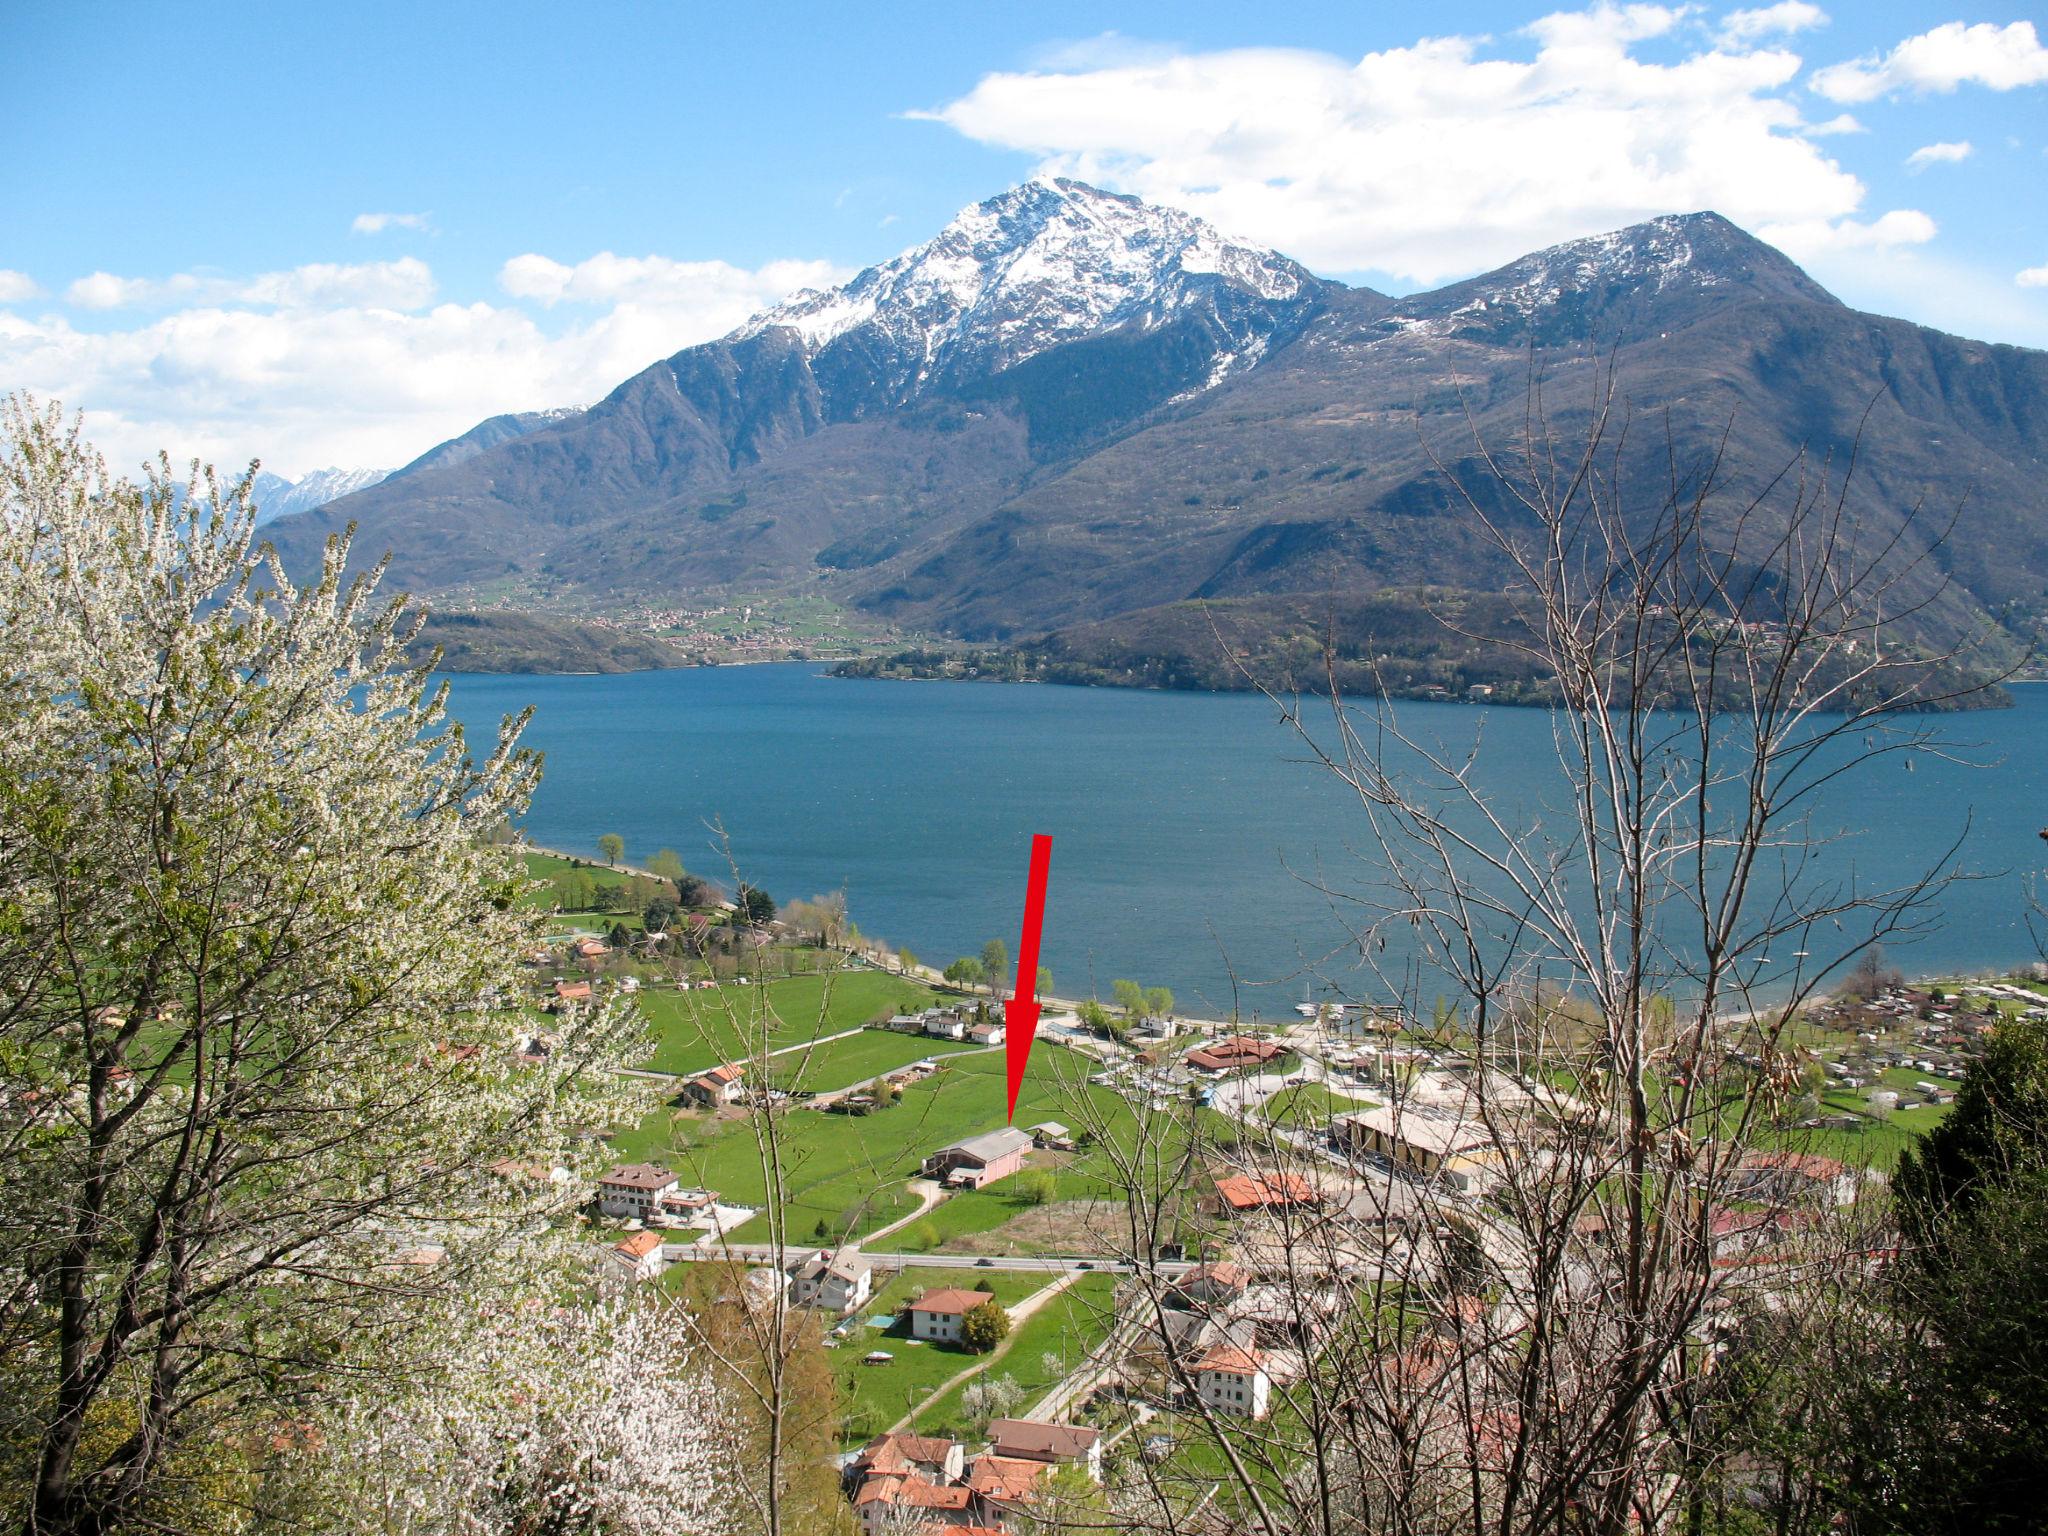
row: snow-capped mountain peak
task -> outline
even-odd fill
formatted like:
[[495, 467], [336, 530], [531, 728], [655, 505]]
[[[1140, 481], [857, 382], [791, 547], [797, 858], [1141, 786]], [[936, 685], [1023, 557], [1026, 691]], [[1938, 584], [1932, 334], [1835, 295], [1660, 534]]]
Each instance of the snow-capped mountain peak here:
[[1157, 326], [1192, 305], [1294, 304], [1311, 298], [1324, 286], [1297, 264], [1267, 249], [1228, 239], [1198, 217], [1062, 178], [1039, 178], [960, 212], [935, 238], [824, 292], [804, 292], [750, 320], [732, 335], [740, 341], [779, 327], [794, 331], [812, 354], [847, 339], [880, 359], [889, 393], [902, 396], [945, 374], [1000, 372], [1054, 346], [1128, 325]]
[[259, 475], [255, 488], [258, 505], [258, 524], [266, 524], [279, 518], [313, 510], [339, 498], [381, 482], [391, 471], [380, 469], [347, 469], [330, 467], [309, 472], [295, 482], [266, 473]]

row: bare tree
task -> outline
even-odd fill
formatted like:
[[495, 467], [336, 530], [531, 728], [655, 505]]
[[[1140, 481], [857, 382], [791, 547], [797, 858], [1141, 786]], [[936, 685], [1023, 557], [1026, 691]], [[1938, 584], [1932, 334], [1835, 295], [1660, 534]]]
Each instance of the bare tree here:
[[[1714, 1361], [1745, 1318], [1819, 1303], [1806, 1277], [1861, 1260], [1870, 1243], [1819, 1222], [1790, 1109], [1803, 1085], [1799, 1009], [1859, 951], [1927, 924], [1953, 848], [1918, 877], [1872, 889], [1831, 865], [1811, 813], [1817, 792], [1879, 759], [1943, 750], [1918, 713], [1971, 690], [1935, 550], [1942, 535], [1913, 512], [1871, 529], [1852, 515], [1847, 463], [1796, 461], [1741, 490], [1717, 443], [1689, 456], [1667, 425], [1646, 469], [1609, 373], [1569, 450], [1534, 385], [1520, 450], [1507, 456], [1478, 441], [1489, 494], [1444, 476], [1512, 576], [1513, 627], [1468, 639], [1513, 650], [1552, 682], [1554, 763], [1498, 794], [1474, 771], [1486, 744], [1443, 747], [1388, 702], [1346, 703], [1330, 666], [1327, 719], [1269, 690], [1315, 761], [1352, 791], [1371, 854], [1364, 884], [1327, 883], [1378, 993], [1407, 1003], [1444, 991], [1457, 1005], [1429, 1069], [1372, 1085], [1379, 1108], [1317, 1134], [1242, 1116], [1233, 1128], [1184, 1105], [1150, 1117], [1116, 1153], [1135, 1277], [1126, 1314], [1148, 1333], [1146, 1390], [1225, 1475], [1197, 1492], [1167, 1462], [1135, 1470], [1119, 1517], [1152, 1528], [1317, 1532], [1630, 1532], [1704, 1518], [1692, 1492], [1729, 1469], [1731, 1411], [1711, 1394]], [[1189, 1191], [1224, 1180], [1251, 1209], [1210, 1221], [1201, 1244], [1237, 1257], [1268, 1291], [1256, 1307], [1161, 1260], [1163, 1233], [1188, 1225]], [[1257, 1390], [1266, 1411], [1214, 1391], [1223, 1367]]]

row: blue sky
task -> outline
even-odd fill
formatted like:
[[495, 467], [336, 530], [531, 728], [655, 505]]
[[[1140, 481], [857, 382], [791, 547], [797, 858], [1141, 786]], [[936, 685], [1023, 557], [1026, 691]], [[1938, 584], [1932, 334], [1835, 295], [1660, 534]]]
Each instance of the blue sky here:
[[2048, 347], [2048, 46], [2022, 5], [1597, 6], [1140, 5], [711, 7], [658, 4], [433, 6], [360, 0], [352, 6], [21, 4], [0, 11], [0, 190], [0, 385], [64, 398], [124, 464], [156, 445], [235, 462], [260, 454], [281, 471], [398, 462], [492, 411], [585, 401], [658, 356], [721, 332], [792, 287], [832, 281], [931, 235], [960, 207], [1048, 167], [1185, 207], [1331, 275], [1395, 290], [1437, 285], [1543, 244], [1656, 214], [1712, 205], [1777, 242], [1849, 302], [1987, 339]]

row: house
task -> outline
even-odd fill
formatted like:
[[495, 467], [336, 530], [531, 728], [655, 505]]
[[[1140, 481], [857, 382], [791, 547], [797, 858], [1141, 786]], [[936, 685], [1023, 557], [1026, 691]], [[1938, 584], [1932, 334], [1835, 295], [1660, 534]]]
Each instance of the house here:
[[956, 1041], [964, 1040], [967, 1030], [967, 1022], [960, 1015], [948, 1012], [934, 1012], [922, 1015], [921, 1028], [924, 1035]]
[[559, 1011], [563, 1005], [575, 1002], [588, 1001], [592, 995], [592, 985], [588, 982], [569, 982], [557, 980], [553, 987], [553, 1001], [550, 1006], [551, 1011]]
[[1035, 1145], [1042, 1149], [1064, 1151], [1072, 1151], [1076, 1144], [1071, 1131], [1063, 1123], [1047, 1121], [1030, 1127], [1029, 1132]]
[[1355, 1156], [1368, 1152], [1414, 1172], [1440, 1177], [1460, 1191], [1471, 1190], [1501, 1158], [1500, 1148], [1485, 1125], [1448, 1108], [1410, 1104], [1375, 1108], [1332, 1118], [1330, 1138], [1341, 1149]]
[[923, 1171], [926, 1176], [940, 1179], [950, 1187], [978, 1189], [1018, 1171], [1022, 1167], [1025, 1154], [1033, 1147], [1032, 1137], [1020, 1129], [1007, 1126], [998, 1130], [967, 1138], [940, 1149], [925, 1160]]
[[1219, 1207], [1229, 1215], [1242, 1215], [1264, 1210], [1317, 1206], [1320, 1202], [1320, 1195], [1304, 1177], [1288, 1173], [1255, 1175], [1229, 1175], [1215, 1180]]
[[1090, 1427], [1017, 1419], [994, 1419], [987, 1428], [994, 1456], [1050, 1464], [1080, 1466], [1099, 1482], [1101, 1474], [1101, 1432]]
[[964, 1472], [963, 1446], [946, 1437], [922, 1436], [906, 1433], [885, 1433], [868, 1442], [849, 1464], [848, 1472], [857, 1479], [879, 1474], [916, 1474], [938, 1483], [959, 1482]]
[[734, 1064], [723, 1064], [685, 1082], [678, 1096], [680, 1101], [709, 1108], [736, 1103], [744, 1094], [744, 1069]]
[[1185, 1059], [1188, 1066], [1196, 1070], [1219, 1075], [1262, 1067], [1286, 1054], [1286, 1048], [1273, 1041], [1244, 1035], [1232, 1035], [1188, 1053]]
[[1026, 1512], [1024, 1508], [1036, 1498], [1035, 1484], [1052, 1469], [1045, 1461], [986, 1453], [974, 1458], [967, 1466], [965, 1485], [972, 1496], [972, 1508], [975, 1518], [997, 1529], [1007, 1528]]
[[967, 1515], [973, 1495], [967, 1486], [938, 1484], [916, 1473], [884, 1473], [865, 1477], [853, 1495], [854, 1509], [867, 1536], [876, 1536], [919, 1524], [951, 1523], [947, 1517]]
[[628, 1281], [634, 1282], [658, 1279], [665, 1268], [662, 1256], [663, 1239], [660, 1232], [643, 1230], [627, 1235], [610, 1249], [615, 1274]]
[[1244, 1266], [1230, 1261], [1215, 1261], [1196, 1266], [1183, 1274], [1174, 1286], [1174, 1291], [1181, 1300], [1193, 1307], [1212, 1307], [1229, 1304], [1245, 1293], [1254, 1278], [1252, 1272]]
[[1860, 1180], [1858, 1172], [1842, 1162], [1817, 1154], [1786, 1151], [1754, 1152], [1744, 1159], [1733, 1188], [1740, 1198], [1789, 1202], [1803, 1198], [1818, 1199], [1837, 1206], [1855, 1201]]
[[1262, 1420], [1269, 1411], [1273, 1383], [1261, 1351], [1220, 1340], [1190, 1367], [1200, 1401], [1214, 1412]]
[[967, 1038], [976, 1044], [990, 1046], [1003, 1044], [1006, 1039], [1006, 1026], [1003, 1020], [992, 1018], [971, 1025], [967, 1032]]
[[618, 1165], [598, 1181], [599, 1211], [608, 1216], [646, 1220], [663, 1196], [679, 1188], [678, 1176], [661, 1165], [645, 1164]]
[[911, 1330], [913, 1338], [941, 1342], [958, 1342], [961, 1338], [964, 1318], [967, 1313], [995, 1299], [990, 1292], [951, 1288], [928, 1290], [910, 1306]]
[[840, 1316], [864, 1304], [872, 1293], [872, 1263], [855, 1249], [831, 1250], [827, 1249], [798, 1264], [793, 1272], [793, 1303]]
[[571, 953], [579, 960], [594, 960], [599, 959], [610, 953], [610, 946], [604, 942], [595, 938], [586, 937], [576, 942], [572, 947]]

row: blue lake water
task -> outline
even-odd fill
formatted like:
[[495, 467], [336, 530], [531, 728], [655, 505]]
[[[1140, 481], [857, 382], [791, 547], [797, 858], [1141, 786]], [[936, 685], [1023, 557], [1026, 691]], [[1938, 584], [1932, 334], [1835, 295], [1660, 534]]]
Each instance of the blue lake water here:
[[[526, 742], [546, 753], [546, 775], [525, 826], [536, 843], [592, 853], [601, 833], [621, 834], [632, 862], [673, 847], [691, 869], [730, 883], [713, 824], [722, 825], [742, 874], [783, 901], [843, 887], [860, 927], [940, 965], [996, 936], [1015, 949], [1031, 833], [1054, 837], [1043, 957], [1062, 993], [1107, 992], [1115, 976], [1171, 986], [1185, 1011], [1227, 1013], [1234, 969], [1244, 1012], [1283, 1013], [1311, 981], [1367, 995], [1341, 902], [1324, 893], [1368, 887], [1370, 839], [1358, 807], [1260, 697], [1015, 685], [832, 680], [811, 664], [788, 664], [575, 677], [457, 676], [454, 710], [481, 735], [503, 714], [536, 705]], [[1962, 836], [1954, 867], [1980, 877], [1949, 888], [1935, 932], [1888, 952], [1908, 971], [1966, 970], [2033, 957], [2026, 919], [2027, 874], [2048, 862], [2048, 687], [2017, 688], [2018, 708], [1929, 721], [1969, 762], [1926, 751], [1882, 760], [1837, 782], [1815, 807], [1814, 832], [1845, 837], [1826, 852], [1830, 871], [1878, 885], [1912, 878]], [[1479, 775], [1506, 801], [1556, 787], [1550, 720], [1542, 711], [1404, 703], [1399, 717], [1410, 731], [1461, 744], [1485, 728]]]

